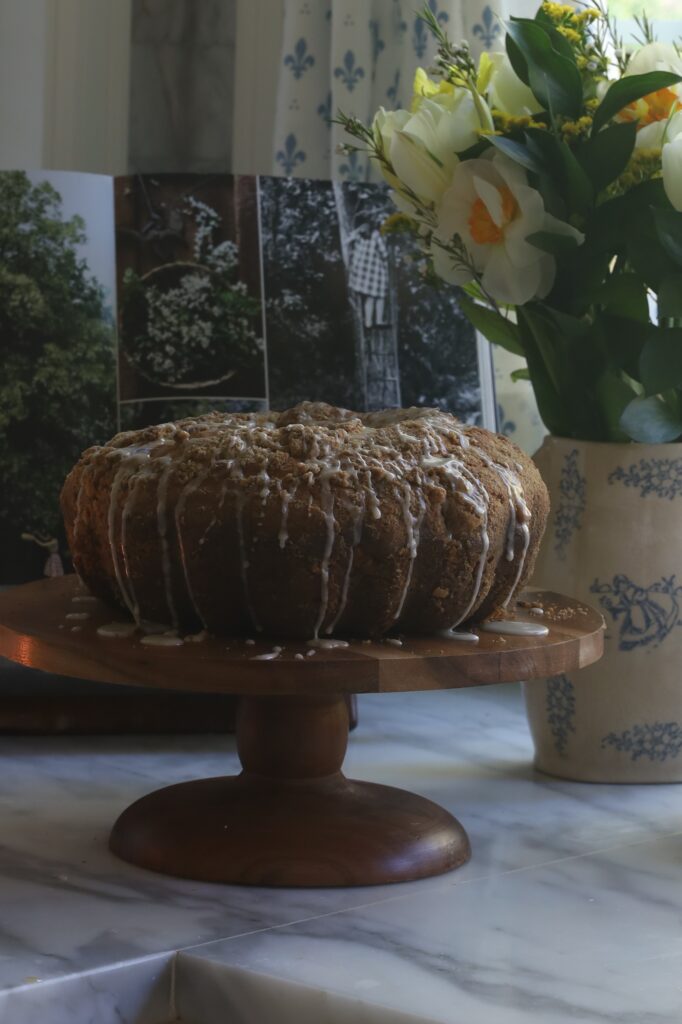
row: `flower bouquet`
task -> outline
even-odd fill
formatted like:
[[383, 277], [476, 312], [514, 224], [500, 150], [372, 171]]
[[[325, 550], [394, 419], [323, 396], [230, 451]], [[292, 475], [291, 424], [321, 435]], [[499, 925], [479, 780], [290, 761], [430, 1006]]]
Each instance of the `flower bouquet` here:
[[411, 110], [378, 111], [370, 127], [343, 113], [337, 118], [354, 140], [347, 148], [367, 150], [389, 184], [398, 210], [392, 224], [414, 231], [430, 267], [440, 279], [465, 287], [461, 305], [475, 326], [491, 341], [525, 358], [528, 366], [516, 374], [530, 377], [543, 421], [553, 435], [584, 440], [662, 442], [682, 439], [682, 328], [676, 325], [682, 310], [682, 58], [675, 46], [656, 42], [646, 17], [639, 20], [642, 38], [627, 49], [605, 11], [543, 2], [534, 19], [512, 18], [506, 29], [505, 52], [484, 53], [476, 66], [466, 44], [453, 45], [427, 7], [422, 16], [439, 42], [435, 68], [416, 72]]

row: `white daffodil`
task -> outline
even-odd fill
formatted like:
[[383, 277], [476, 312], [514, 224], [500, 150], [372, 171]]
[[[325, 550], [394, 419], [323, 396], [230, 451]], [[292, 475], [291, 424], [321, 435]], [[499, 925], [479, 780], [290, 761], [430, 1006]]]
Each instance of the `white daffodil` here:
[[682, 110], [680, 110], [668, 118], [655, 121], [639, 129], [636, 138], [636, 148], [660, 149], [668, 142], [674, 141], [676, 137], [682, 133]]
[[468, 149], [478, 141], [481, 130], [492, 130], [493, 124], [489, 110], [483, 98], [462, 87], [443, 81], [433, 82], [422, 69], [418, 69], [415, 77], [414, 92], [410, 111], [402, 110], [388, 112], [381, 108], [373, 121], [373, 132], [389, 166], [381, 168], [385, 178], [397, 192], [403, 188], [415, 195], [425, 205], [437, 203], [450, 182], [453, 170], [459, 159], [458, 154]]
[[663, 182], [666, 194], [671, 203], [676, 210], [682, 212], [682, 130], [677, 136], [663, 146], [662, 153], [662, 162]]
[[516, 74], [506, 53], [502, 52], [482, 53], [479, 64], [479, 83], [485, 85], [489, 107], [507, 115], [517, 117], [528, 116], [539, 112], [543, 109], [528, 86], [524, 84]]
[[[636, 144], [640, 148], [656, 148], [660, 146], [666, 123], [682, 106], [682, 82], [671, 86], [660, 89], [630, 103], [619, 112], [618, 121], [638, 121], [638, 135]], [[659, 71], [668, 71], [682, 76], [682, 58], [676, 49], [672, 44], [653, 42], [645, 45], [635, 52], [628, 64], [624, 77]]]
[[437, 210], [437, 227], [431, 249], [436, 273], [447, 281], [463, 284], [475, 276], [470, 268], [454, 265], [451, 255], [444, 249], [457, 236], [464, 245], [487, 293], [498, 302], [521, 305], [537, 297], [543, 297], [551, 290], [556, 270], [555, 258], [526, 241], [528, 236], [540, 231], [569, 235], [581, 243], [584, 236], [577, 230], [547, 213], [540, 193], [528, 185], [526, 173], [521, 167], [502, 154], [496, 153], [492, 159], [478, 159], [460, 162], [453, 172], [451, 184], [444, 194]]

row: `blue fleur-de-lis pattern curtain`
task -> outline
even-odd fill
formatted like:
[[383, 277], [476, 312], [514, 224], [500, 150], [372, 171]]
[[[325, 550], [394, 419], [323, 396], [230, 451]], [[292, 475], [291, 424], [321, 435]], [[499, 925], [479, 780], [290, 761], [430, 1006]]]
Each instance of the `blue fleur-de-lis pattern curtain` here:
[[[340, 127], [329, 122], [339, 109], [369, 122], [379, 105], [391, 109], [410, 104], [415, 67], [430, 67], [435, 53], [434, 41], [422, 20], [415, 14], [425, 0], [284, 0], [283, 51], [279, 71], [273, 170], [274, 175], [361, 181], [379, 177], [361, 154], [340, 155], [336, 145], [348, 141]], [[540, 0], [427, 0], [432, 12], [453, 40], [467, 39], [476, 58], [483, 51], [503, 47], [505, 19], [514, 14], [531, 18]], [[512, 382], [510, 371], [524, 365], [522, 360], [498, 348], [493, 351], [498, 412], [498, 428], [531, 453], [538, 448], [545, 433], [529, 382]]]
[[[371, 175], [367, 160], [357, 154], [346, 156], [336, 153], [337, 144], [347, 141], [341, 128], [328, 122], [339, 108], [368, 121], [380, 105], [389, 109], [410, 103], [415, 67], [429, 67], [435, 52], [435, 44], [424, 22], [414, 13], [422, 4], [413, 0], [284, 0], [283, 52], [280, 64], [272, 173], [287, 176], [365, 181]], [[476, 57], [484, 49], [500, 48], [504, 38], [503, 20], [508, 14], [505, 0], [490, 5], [483, 0], [427, 0], [437, 20], [455, 41], [467, 38]]]

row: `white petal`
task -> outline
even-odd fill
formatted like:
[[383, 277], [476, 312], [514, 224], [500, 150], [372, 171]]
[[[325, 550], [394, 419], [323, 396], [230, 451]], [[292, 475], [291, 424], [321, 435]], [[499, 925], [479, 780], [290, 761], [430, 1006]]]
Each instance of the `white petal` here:
[[452, 284], [464, 284], [469, 282], [473, 278], [473, 274], [465, 268], [461, 267], [456, 267], [453, 263], [452, 256], [436, 244], [431, 245], [431, 253], [435, 272], [440, 278]]
[[672, 142], [665, 145], [662, 151], [662, 160], [663, 182], [667, 197], [676, 210], [682, 212], [682, 134]]
[[438, 202], [450, 182], [447, 173], [427, 151], [422, 143], [401, 131], [397, 131], [392, 139], [390, 156], [392, 164], [398, 178], [417, 195], [429, 202]]
[[[536, 297], [542, 278], [541, 259], [523, 268], [516, 267], [510, 260], [504, 246], [498, 246], [491, 255], [482, 277], [482, 285], [497, 302], [521, 305]], [[551, 260], [551, 257], [544, 257]]]
[[543, 230], [549, 231], [556, 234], [574, 237], [580, 246], [584, 242], [585, 237], [583, 233], [568, 223], [557, 218], [545, 211], [545, 221]]
[[500, 152], [496, 150], [492, 160], [493, 167], [514, 194], [519, 187], [528, 185], [528, 180], [526, 172], [519, 164]]
[[478, 176], [474, 176], [473, 182], [478, 198], [482, 201], [494, 223], [499, 228], [504, 224], [503, 201], [500, 191], [493, 185]]

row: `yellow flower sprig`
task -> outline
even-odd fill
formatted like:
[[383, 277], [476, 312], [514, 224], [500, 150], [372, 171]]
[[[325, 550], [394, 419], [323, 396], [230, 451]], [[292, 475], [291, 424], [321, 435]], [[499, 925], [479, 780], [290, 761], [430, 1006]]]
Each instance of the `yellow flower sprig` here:
[[610, 198], [624, 194], [634, 187], [649, 180], [662, 177], [661, 148], [641, 148], [635, 150], [626, 169], [609, 187], [607, 193]]

